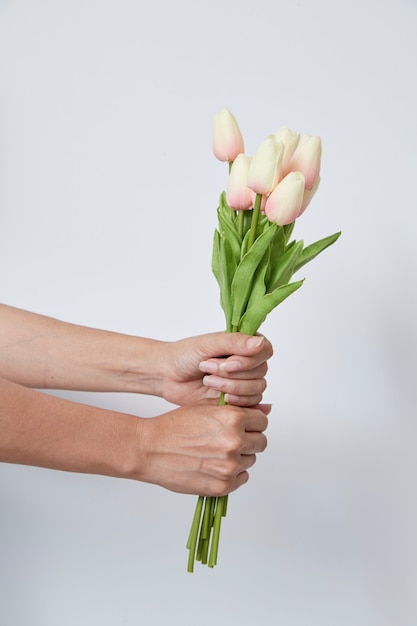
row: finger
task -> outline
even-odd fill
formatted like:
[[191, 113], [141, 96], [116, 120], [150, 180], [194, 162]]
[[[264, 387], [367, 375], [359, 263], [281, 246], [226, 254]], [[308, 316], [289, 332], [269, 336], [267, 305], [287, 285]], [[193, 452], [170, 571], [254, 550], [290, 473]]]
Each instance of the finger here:
[[263, 410], [257, 409], [247, 408], [245, 415], [244, 426], [245, 432], [250, 433], [263, 433], [267, 429], [268, 425], [268, 419], [267, 415]]
[[240, 472], [236, 477], [234, 481], [234, 483], [227, 491], [227, 493], [230, 493], [235, 490], [247, 483], [249, 479], [249, 474], [247, 470]]
[[262, 394], [257, 395], [253, 395], [241, 396], [237, 395], [225, 394], [224, 398], [226, 403], [230, 405], [244, 407], [250, 407], [259, 406], [259, 404], [262, 400]]
[[265, 378], [248, 379], [242, 380], [224, 378], [216, 375], [203, 376], [203, 384], [211, 389], [235, 396], [247, 396], [262, 395], [266, 388], [267, 384]]
[[263, 368], [266, 374], [267, 368], [267, 364], [266, 360], [268, 357], [261, 353], [251, 356], [234, 355], [230, 356], [225, 359], [219, 360], [218, 365], [218, 373], [232, 375], [236, 373], [252, 372], [257, 370], [257, 368]]
[[[271, 343], [264, 337], [260, 335], [250, 336], [240, 333], [214, 333], [205, 336], [206, 345], [204, 351], [206, 357], [200, 364], [200, 369], [209, 373], [216, 373], [221, 362], [226, 371], [238, 371], [244, 369], [252, 369], [271, 357], [273, 352]], [[232, 355], [227, 357], [224, 355]]]
[[261, 432], [250, 432], [247, 437], [244, 446], [241, 451], [242, 460], [248, 458], [250, 459], [257, 454], [262, 452], [266, 449], [267, 445], [267, 439], [265, 435]]
[[272, 410], [272, 404], [256, 404], [258, 405], [251, 407], [262, 411], [267, 417], [271, 412]]
[[254, 466], [256, 459], [257, 458], [255, 453], [246, 454], [242, 453], [241, 455], [241, 459], [243, 467], [247, 470]]
[[259, 334], [254, 336], [247, 335], [243, 333], [218, 332], [205, 335], [203, 350], [208, 357], [220, 357], [226, 355], [238, 354], [244, 356], [249, 356], [257, 353], [265, 349], [272, 354], [272, 348], [270, 342], [263, 336]]
[[[224, 401], [228, 404], [235, 406], [248, 407], [260, 407], [265, 405], [260, 404], [263, 398], [262, 394], [257, 395], [253, 396], [235, 396], [231, 394], [226, 393], [224, 396]], [[267, 416], [269, 412], [264, 411]]]
[[268, 364], [264, 360], [260, 365], [249, 359], [231, 357], [229, 358], [234, 360], [224, 359], [214, 359], [206, 361], [200, 364], [200, 369], [203, 373], [222, 376], [229, 378], [244, 379], [262, 378], [266, 376], [268, 369]]

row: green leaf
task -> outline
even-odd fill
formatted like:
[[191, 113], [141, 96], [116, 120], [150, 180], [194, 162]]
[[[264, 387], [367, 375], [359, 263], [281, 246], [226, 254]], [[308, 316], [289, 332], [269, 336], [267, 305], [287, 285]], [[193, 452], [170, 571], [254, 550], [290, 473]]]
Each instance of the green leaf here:
[[233, 305], [232, 325], [237, 326], [245, 309], [250, 293], [252, 287], [254, 274], [258, 266], [266, 252], [277, 228], [276, 224], [271, 224], [271, 226], [258, 237], [250, 249], [245, 255], [237, 267], [231, 286], [231, 294]]
[[285, 237], [283, 227], [278, 227], [275, 235], [270, 244], [270, 262], [267, 271], [265, 279], [266, 286], [272, 284], [272, 277], [277, 268], [282, 257], [285, 251]]
[[238, 326], [240, 332], [246, 333], [252, 335], [256, 333], [268, 314], [288, 297], [302, 286], [304, 281], [300, 280], [277, 288], [272, 293], [266, 294], [245, 312]]
[[242, 213], [244, 213], [244, 234], [246, 234], [248, 230], [250, 230], [252, 219], [253, 210], [246, 210]]
[[241, 247], [241, 254], [240, 259], [241, 261], [247, 252], [249, 238], [250, 236], [250, 229], [248, 229], [244, 235]]
[[247, 309], [255, 303], [266, 294], [266, 285], [265, 278], [270, 262], [270, 248], [269, 246], [265, 253], [254, 274], [252, 286], [247, 305]]
[[226, 238], [220, 238], [220, 257], [223, 271], [222, 274], [221, 297], [222, 306], [225, 313], [227, 326], [227, 330], [231, 331], [233, 304], [232, 306], [231, 287], [237, 266], [236, 260], [228, 239]]
[[226, 197], [226, 193], [223, 191], [220, 197], [219, 201], [218, 212], [222, 218], [230, 222], [230, 223], [235, 229], [238, 234], [239, 230], [237, 226], [237, 218], [238, 212], [234, 211], [227, 203]]
[[297, 262], [294, 270], [294, 274], [297, 271], [307, 263], [313, 259], [325, 249], [337, 241], [342, 232], [338, 232], [334, 234], [320, 240], [308, 246], [304, 249]]
[[230, 214], [232, 217], [233, 211], [229, 206], [226, 199], [226, 192], [224, 191], [220, 194], [219, 201], [219, 208], [223, 211], [227, 210]]
[[240, 259], [242, 240], [238, 231], [235, 224], [227, 218], [221, 216], [219, 211], [219, 230], [222, 236], [223, 237], [228, 239], [232, 250], [236, 259], [237, 263]]
[[294, 229], [295, 223], [295, 221], [291, 223], [282, 227], [283, 229], [285, 239], [285, 243], [288, 243], [290, 237]]
[[219, 231], [215, 229], [213, 241], [212, 258], [212, 270], [215, 277], [218, 283], [221, 289], [222, 283], [222, 271], [221, 262], [220, 245], [220, 241], [221, 237]]
[[284, 253], [274, 268], [271, 268], [270, 280], [268, 284], [268, 292], [271, 292], [277, 288], [288, 283], [292, 276], [298, 259], [303, 249], [303, 240], [289, 245]]
[[227, 293], [231, 290], [227, 287], [226, 282], [224, 256], [224, 245], [221, 239], [220, 233], [216, 229], [214, 236], [212, 260], [212, 270], [220, 289], [220, 303], [227, 320], [228, 309], [230, 309], [229, 298], [228, 300]]

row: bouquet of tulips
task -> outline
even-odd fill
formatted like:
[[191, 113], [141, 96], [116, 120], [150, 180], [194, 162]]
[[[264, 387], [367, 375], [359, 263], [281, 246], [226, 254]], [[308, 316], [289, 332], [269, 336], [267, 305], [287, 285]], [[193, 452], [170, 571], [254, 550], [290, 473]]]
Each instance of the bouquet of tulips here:
[[[304, 242], [291, 239], [295, 221], [306, 209], [320, 183], [321, 140], [319, 136], [300, 135], [285, 127], [263, 141], [252, 158], [245, 153], [243, 137], [235, 118], [228, 109], [223, 109], [214, 118], [213, 150], [216, 158], [229, 164], [229, 176], [227, 190], [221, 194], [218, 210], [218, 227], [214, 234], [212, 269], [220, 288], [220, 301], [225, 314], [227, 331], [255, 335], [268, 313], [303, 285], [303, 280], [289, 281], [297, 271], [338, 239], [340, 231], [305, 247]], [[189, 550], [188, 571], [193, 572], [195, 559], [211, 567], [217, 564], [217, 559], [221, 522], [226, 513], [228, 497], [207, 497], [199, 496], [187, 545]], [[218, 402], [225, 403], [223, 394]]]

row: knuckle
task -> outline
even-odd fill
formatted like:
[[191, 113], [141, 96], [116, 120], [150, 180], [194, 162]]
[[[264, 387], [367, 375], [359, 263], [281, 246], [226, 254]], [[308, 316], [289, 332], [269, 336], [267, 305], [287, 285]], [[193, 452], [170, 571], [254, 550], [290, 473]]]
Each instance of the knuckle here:
[[231, 428], [238, 428], [242, 424], [243, 420], [243, 412], [241, 408], [235, 405], [227, 405], [226, 411], [225, 416], [226, 414], [226, 420], [228, 424]]
[[270, 341], [265, 338], [265, 350], [268, 359], [272, 357], [273, 355], [273, 347]]
[[224, 391], [230, 394], [234, 395], [238, 395], [239, 387], [239, 382], [233, 379], [229, 379], [224, 382]]
[[262, 394], [259, 394], [248, 398], [247, 403], [248, 406], [254, 406], [262, 402]]
[[225, 481], [229, 481], [233, 479], [238, 473], [241, 468], [237, 461], [231, 460], [223, 465], [219, 470], [219, 475], [221, 479]]
[[258, 449], [258, 452], [264, 452], [267, 447], [268, 441], [266, 436], [262, 433], [260, 433], [259, 436], [259, 441], [257, 449]]
[[226, 445], [226, 453], [230, 463], [231, 456], [239, 452], [242, 448], [243, 443], [242, 441], [242, 437], [240, 433], [234, 433], [229, 435]]

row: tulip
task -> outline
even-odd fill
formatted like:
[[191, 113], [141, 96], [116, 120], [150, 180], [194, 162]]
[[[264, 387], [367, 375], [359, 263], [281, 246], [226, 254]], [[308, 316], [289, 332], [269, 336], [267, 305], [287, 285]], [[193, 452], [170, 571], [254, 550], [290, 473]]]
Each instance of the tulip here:
[[276, 187], [281, 175], [281, 167], [284, 150], [284, 146], [282, 142], [277, 142], [274, 136], [270, 135], [260, 146], [257, 151], [251, 162], [248, 173], [248, 186], [257, 194], [267, 195]]
[[253, 193], [247, 185], [248, 181], [248, 171], [251, 160], [251, 158], [245, 154], [241, 153], [235, 159], [231, 168], [226, 194], [226, 199], [228, 204], [232, 209], [241, 211], [252, 208], [253, 204]]
[[237, 155], [244, 152], [244, 143], [242, 135], [237, 122], [234, 116], [228, 109], [224, 108], [214, 116], [213, 143], [213, 150], [215, 155], [218, 160], [223, 161], [233, 162]]
[[314, 186], [320, 174], [320, 165], [322, 149], [321, 140], [319, 136], [314, 136], [304, 135], [301, 139], [290, 161], [289, 165], [290, 171], [298, 171], [304, 174], [305, 180], [305, 185], [308, 190], [311, 190]]
[[284, 151], [282, 163], [282, 169], [285, 174], [289, 172], [289, 164], [294, 152], [296, 149], [300, 140], [300, 134], [293, 131], [286, 127], [281, 127], [275, 134], [275, 140], [280, 141], [284, 144]]
[[276, 222], [280, 227], [291, 223], [295, 221], [299, 214], [302, 206], [304, 196], [305, 184], [305, 179], [303, 174], [299, 172], [291, 172], [285, 176], [275, 188], [266, 201], [265, 212], [268, 218], [272, 222]]

